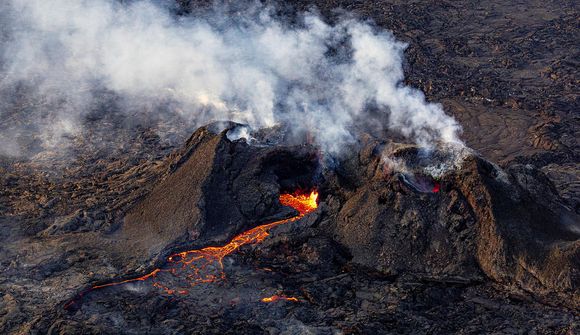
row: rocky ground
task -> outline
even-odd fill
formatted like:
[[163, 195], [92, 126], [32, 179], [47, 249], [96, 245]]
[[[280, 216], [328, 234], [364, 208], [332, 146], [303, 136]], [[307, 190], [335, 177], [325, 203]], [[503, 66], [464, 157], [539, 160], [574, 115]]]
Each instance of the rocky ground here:
[[[334, 333], [502, 333], [573, 334], [579, 331], [579, 175], [577, 67], [578, 13], [575, 2], [526, 1], [520, 4], [488, 1], [479, 2], [295, 1], [281, 15], [315, 4], [330, 19], [340, 14], [333, 9], [340, 7], [375, 22], [408, 43], [406, 70], [408, 83], [423, 90], [430, 100], [440, 102], [464, 127], [463, 139], [473, 149], [459, 169], [440, 178], [440, 192], [422, 192], [400, 174], [381, 167], [380, 152], [420, 165], [415, 148], [368, 135], [338, 164], [321, 161], [316, 148], [280, 140], [277, 146], [252, 146], [227, 139], [227, 124], [196, 130], [177, 120], [151, 120], [145, 125], [128, 124], [126, 114], [112, 110], [86, 121], [92, 131], [73, 139], [66, 153], [40, 151], [26, 160], [4, 157], [0, 161], [0, 333], [73, 333], [269, 333], [273, 334]], [[224, 261], [226, 280], [194, 287], [185, 294], [168, 295], [145, 281], [90, 292], [69, 310], [62, 307], [89, 286], [141, 275], [164, 262], [171, 252], [226, 243], [232, 236], [258, 224], [293, 215], [276, 201], [280, 191], [314, 187], [320, 189], [320, 209], [301, 220], [276, 228], [263, 243], [244, 247]], [[262, 298], [277, 294], [296, 297], [298, 301], [261, 302]], [[183, 0], [183, 12], [199, 10], [201, 3]], [[274, 129], [259, 136], [283, 138], [283, 129]], [[10, 103], [15, 112], [25, 104]]]

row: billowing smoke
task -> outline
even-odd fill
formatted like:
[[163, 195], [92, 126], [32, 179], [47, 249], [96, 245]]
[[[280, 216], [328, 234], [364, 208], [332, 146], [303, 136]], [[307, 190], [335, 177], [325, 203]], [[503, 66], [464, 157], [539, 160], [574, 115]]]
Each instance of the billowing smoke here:
[[[345, 144], [355, 140], [357, 123], [373, 124], [373, 116], [365, 114], [370, 106], [386, 117], [380, 119], [381, 127], [395, 131], [422, 145], [429, 146], [439, 142], [459, 142], [457, 135], [459, 127], [455, 120], [445, 114], [440, 105], [426, 102], [424, 95], [418, 90], [405, 86], [402, 66], [405, 44], [398, 41], [390, 33], [377, 30], [365, 23], [347, 17], [330, 26], [315, 14], [305, 13], [293, 25], [276, 19], [268, 8], [256, 8], [249, 14], [227, 15], [216, 11], [202, 17], [175, 16], [168, 8], [150, 1], [120, 2], [110, 0], [7, 0], [0, 6], [1, 36], [0, 89], [2, 105], [11, 107], [0, 109], [0, 120], [6, 120], [18, 113], [26, 122], [4, 128], [0, 153], [16, 155], [20, 150], [14, 140], [23, 128], [33, 125], [45, 147], [57, 145], [65, 137], [83, 132], [83, 118], [95, 111], [95, 103], [106, 92], [117, 97], [116, 102], [128, 111], [147, 110], [151, 113], [162, 113], [169, 109], [188, 124], [199, 125], [214, 120], [230, 120], [248, 124], [254, 129], [282, 123], [311, 133], [325, 150], [337, 154]], [[25, 94], [31, 102], [25, 106], [11, 106], [11, 96]]]

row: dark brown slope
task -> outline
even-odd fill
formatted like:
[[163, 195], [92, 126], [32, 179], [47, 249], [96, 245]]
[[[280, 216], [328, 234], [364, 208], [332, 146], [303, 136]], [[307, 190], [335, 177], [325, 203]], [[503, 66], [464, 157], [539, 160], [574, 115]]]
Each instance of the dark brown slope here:
[[196, 228], [199, 228], [201, 216], [199, 205], [203, 196], [202, 186], [206, 183], [213, 170], [216, 149], [220, 143], [220, 136], [207, 136], [210, 130], [200, 129], [194, 133], [188, 141], [183, 157], [179, 157], [175, 164], [174, 173], [168, 176], [158, 184], [147, 197], [128, 212], [121, 230], [120, 235], [128, 239], [132, 249], [136, 248], [139, 253], [149, 249], [152, 254], [158, 254], [170, 242], [186, 238], [189, 231], [193, 235]]
[[279, 204], [278, 197], [281, 187], [288, 187], [288, 179], [297, 187], [307, 188], [312, 183], [318, 164], [316, 151], [310, 146], [250, 146], [244, 140], [231, 142], [227, 137], [228, 131], [238, 125], [231, 122], [217, 123], [198, 129], [189, 139], [182, 150], [178, 153], [167, 174], [153, 189], [150, 194], [128, 211], [121, 228], [114, 238], [118, 240], [122, 250], [129, 250], [140, 258], [153, 259], [183, 246], [203, 246], [223, 243], [233, 236], [258, 224], [291, 214]]
[[[580, 228], [578, 216], [565, 207], [550, 181], [540, 171], [529, 166], [515, 165], [504, 171], [478, 156], [470, 155], [457, 171], [451, 171], [440, 179], [441, 189], [438, 193], [420, 193], [401, 180], [399, 173], [385, 173], [379, 157], [369, 153], [376, 152], [380, 145], [371, 143], [357, 156], [347, 160], [336, 176], [327, 178], [331, 183], [330, 199], [340, 199], [340, 207], [335, 207], [326, 229], [332, 231], [336, 239], [350, 250], [355, 262], [393, 274], [412, 273], [443, 278], [459, 278], [466, 281], [480, 281], [485, 277], [503, 284], [506, 289], [521, 288], [555, 303], [578, 308], [580, 303]], [[417, 153], [413, 147], [403, 146], [393, 154], [412, 161]]]

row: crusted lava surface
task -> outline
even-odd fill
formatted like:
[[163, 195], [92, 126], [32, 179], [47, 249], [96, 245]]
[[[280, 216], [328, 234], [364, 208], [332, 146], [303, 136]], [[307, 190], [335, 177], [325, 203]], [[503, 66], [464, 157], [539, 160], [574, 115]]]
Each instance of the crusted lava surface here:
[[[498, 1], [468, 2], [334, 1], [292, 1], [286, 15], [314, 4], [330, 19], [339, 14], [337, 6], [374, 21], [408, 43], [406, 72], [408, 83], [423, 90], [429, 99], [440, 102], [464, 127], [463, 139], [475, 151], [466, 156], [461, 166], [435, 179], [421, 172], [417, 147], [388, 140], [388, 134], [368, 134], [346, 151], [351, 153], [329, 164], [315, 147], [285, 137], [284, 128], [268, 129], [257, 135], [265, 146], [227, 139], [228, 130], [239, 126], [226, 121], [191, 130], [177, 120], [156, 120], [143, 126], [130, 124], [125, 114], [113, 110], [86, 121], [88, 132], [73, 140], [67, 153], [39, 151], [25, 159], [0, 158], [0, 333], [13, 334], [209, 334], [335, 334], [496, 333], [577, 334], [580, 321], [580, 253], [578, 147], [577, 44], [577, 6], [564, 1], [533, 1], [520, 5]], [[211, 282], [189, 285], [188, 278], [173, 278], [178, 286], [137, 279], [169, 266], [175, 254], [225, 246], [237, 237], [260, 226], [291, 218], [297, 219], [271, 228], [260, 243], [247, 243], [221, 259]], [[315, 190], [319, 193], [317, 209], [303, 216], [280, 201], [280, 194]], [[418, 164], [404, 173], [385, 169], [380, 155], [387, 147], [393, 157]], [[201, 10], [205, 1], [180, 1], [183, 12]], [[36, 142], [32, 136], [28, 147], [32, 153]], [[18, 120], [15, 113], [2, 127]]]

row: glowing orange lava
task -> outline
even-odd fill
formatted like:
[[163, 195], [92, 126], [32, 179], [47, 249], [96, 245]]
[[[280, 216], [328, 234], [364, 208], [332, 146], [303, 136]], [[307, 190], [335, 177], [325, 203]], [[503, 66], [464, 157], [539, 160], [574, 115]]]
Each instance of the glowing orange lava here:
[[[242, 245], [259, 243], [269, 236], [269, 230], [278, 225], [298, 220], [316, 209], [318, 193], [315, 191], [308, 193], [281, 194], [279, 200], [282, 205], [292, 207], [298, 211], [299, 215], [286, 219], [277, 221], [256, 227], [236, 236], [226, 245], [219, 247], [209, 247], [177, 253], [168, 257], [168, 263], [162, 267], [158, 268], [143, 276], [136, 278], [94, 286], [79, 295], [79, 298], [90, 291], [97, 289], [129, 283], [144, 281], [151, 279], [154, 286], [169, 294], [179, 293], [184, 295], [189, 292], [184, 289], [172, 289], [162, 284], [163, 278], [159, 277], [170, 275], [173, 281], [180, 281], [180, 286], [193, 286], [203, 283], [210, 283], [226, 277], [223, 271], [223, 258], [239, 249]], [[75, 299], [65, 305], [66, 309], [76, 303]]]
[[280, 201], [283, 205], [291, 207], [299, 211], [302, 216], [312, 211], [317, 208], [318, 191], [313, 191], [308, 194], [280, 194]]
[[284, 300], [283, 301], [299, 302], [299, 299], [295, 297], [290, 297], [282, 295], [272, 295], [274, 296], [266, 297], [261, 299], [261, 302], [268, 303]]

